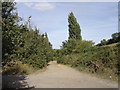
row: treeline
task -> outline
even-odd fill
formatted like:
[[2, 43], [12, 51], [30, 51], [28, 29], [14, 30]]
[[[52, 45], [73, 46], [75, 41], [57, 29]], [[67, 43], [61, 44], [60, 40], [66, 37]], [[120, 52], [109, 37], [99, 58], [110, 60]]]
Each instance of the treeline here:
[[[62, 44], [61, 49], [57, 50], [54, 50], [54, 57], [56, 57], [58, 63], [64, 64], [66, 65], [70, 65], [70, 66], [75, 68], [81, 71], [85, 71], [93, 73], [106, 74], [104, 75], [108, 78], [110, 75], [110, 78], [117, 80], [118, 78], [118, 69], [120, 65], [119, 66], [118, 59], [118, 48], [120, 48], [120, 43], [116, 44], [116, 45], [111, 47], [107, 46], [103, 47], [97, 46], [94, 45], [94, 42], [90, 41], [82, 40], [81, 31], [80, 26], [79, 26], [75, 17], [73, 14], [74, 13], [70, 13], [68, 17], [69, 26], [68, 24], [69, 30], [69, 35], [68, 40], [67, 40]], [[115, 37], [112, 39], [114, 43], [115, 42], [119, 42], [120, 40], [117, 39], [116, 33], [111, 36]]]
[[115, 43], [120, 42], [120, 32], [116, 33], [115, 33], [110, 36], [113, 38], [106, 40], [107, 39], [100, 40], [102, 41], [98, 44], [96, 45], [98, 46], [102, 46], [111, 44]]
[[21, 61], [23, 63], [28, 64], [34, 67], [41, 68], [45, 67], [49, 61], [50, 60], [52, 60], [52, 47], [51, 43], [50, 43], [48, 38], [47, 33], [41, 34], [39, 33], [39, 29], [38, 29], [35, 27], [31, 27], [30, 21], [31, 17], [31, 16], [27, 19], [29, 20], [25, 22], [24, 23], [22, 18], [18, 16], [17, 8], [15, 6], [16, 4], [17, 3], [9, 1], [11, 2], [2, 2], [2, 60], [3, 66], [7, 65], [12, 67], [12, 64], [9, 62], [14, 61], [14, 62], [18, 61]]

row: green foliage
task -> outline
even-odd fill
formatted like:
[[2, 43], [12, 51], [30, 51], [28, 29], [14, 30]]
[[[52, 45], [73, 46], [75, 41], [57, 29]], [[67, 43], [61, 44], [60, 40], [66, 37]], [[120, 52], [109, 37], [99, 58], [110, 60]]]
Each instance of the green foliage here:
[[105, 45], [109, 42], [105, 40], [107, 39], [103, 39], [102, 41], [101, 39], [101, 45]]
[[[118, 73], [119, 75], [118, 68], [120, 65], [118, 63], [118, 48], [120, 48], [119, 44], [115, 46], [109, 47], [110, 46], [98, 47], [100, 46], [110, 44], [114, 42], [119, 42], [119, 33], [112, 34], [112, 39], [107, 40], [103, 39], [99, 45], [93, 46], [95, 44], [91, 41], [87, 41], [83, 40], [77, 38], [78, 32], [75, 30], [79, 30], [75, 28], [76, 26], [76, 19], [73, 14], [74, 13], [70, 13], [68, 20], [69, 24], [69, 39], [64, 42], [63, 43], [60, 50], [57, 56], [57, 62], [62, 64], [69, 65], [76, 68], [80, 70], [84, 70], [93, 73], [107, 73], [108, 76], [112, 76], [110, 75], [117, 77]], [[80, 28], [79, 31], [81, 32]]]
[[120, 40], [120, 32], [112, 34], [112, 38], [114, 41], [115, 42], [119, 42]]
[[76, 53], [80, 53], [85, 51], [86, 50], [87, 50], [95, 44], [91, 41], [89, 41], [81, 40], [83, 41], [79, 40], [71, 39], [70, 40], [63, 42], [62, 48], [62, 52], [60, 53], [64, 54], [68, 55], [66, 54]]
[[82, 40], [81, 34], [81, 30], [79, 24], [78, 24], [76, 19], [73, 13], [71, 12], [69, 15], [68, 19], [69, 25], [68, 24], [69, 30], [69, 39]]
[[10, 64], [5, 65], [3, 68], [2, 74], [4, 75], [5, 74], [6, 75], [7, 74], [11, 75], [10, 74], [12, 75], [17, 74], [21, 75], [22, 74], [28, 74], [32, 73], [37, 70], [38, 70], [38, 68], [34, 68], [31, 66], [27, 64], [23, 64], [22, 62], [18, 61], [12, 61], [10, 62], [8, 63]]
[[52, 52], [52, 47], [51, 43], [50, 43], [48, 38], [47, 33], [43, 34], [39, 34], [39, 30], [36, 28], [32, 28], [31, 25], [31, 21], [30, 23], [31, 16], [29, 17], [27, 22], [24, 24], [20, 24], [19, 22], [23, 20], [18, 16], [18, 15], [16, 11], [15, 4], [17, 3], [13, 2], [2, 2], [2, 23], [3, 33], [2, 37], [3, 41], [2, 45], [3, 47], [3, 65], [9, 64], [10, 61], [15, 60], [22, 61], [24, 63], [32, 65], [34, 67], [42, 68], [47, 66], [47, 62], [48, 62], [53, 59], [52, 58], [53, 53]]
[[[98, 47], [100, 46], [118, 42], [120, 41], [120, 33], [116, 33], [112, 35], [112, 39], [106, 40], [105, 39], [100, 42], [102, 43], [97, 45], [99, 46], [92, 46], [95, 44], [91, 41], [88, 41], [82, 40], [81, 31], [80, 27], [73, 13], [72, 12], [70, 13], [68, 18], [69, 26], [69, 37], [67, 41], [63, 42], [63, 44], [60, 50], [53, 50], [52, 47], [51, 43], [49, 41], [47, 33], [41, 34], [40, 34], [38, 29], [36, 28], [32, 28], [30, 22], [31, 16], [29, 17], [27, 23], [23, 24], [18, 23], [23, 20], [18, 16], [15, 6], [16, 2], [2, 2], [2, 20], [0, 18], [0, 21], [2, 21], [2, 42], [3, 50], [2, 48], [3, 64], [4, 66], [8, 65], [8, 66], [13, 64], [9, 63], [14, 60], [16, 61], [20, 61], [24, 64], [28, 64], [32, 66], [33, 67], [41, 68], [46, 67], [48, 62], [52, 60], [57, 60], [58, 63], [67, 64], [80, 70], [87, 70], [90, 72], [96, 73], [103, 72], [101, 73], [106, 72], [106, 68], [108, 70], [109, 74], [118, 75], [120, 71], [117, 70], [120, 66], [117, 61], [119, 59], [118, 54], [120, 50], [120, 42], [118, 45], [110, 47], [108, 46], [102, 47]], [[21, 67], [20, 67], [16, 65], [15, 68], [12, 68], [7, 71], [11, 71], [11, 70], [15, 71], [20, 70], [16, 73], [21, 72], [26, 73], [25, 69], [22, 71]]]
[[70, 40], [63, 42], [62, 48], [61, 48], [64, 53], [62, 54], [70, 54], [74, 51], [72, 50], [75, 49], [76, 44], [77, 44], [75, 39], [70, 39]]
[[81, 53], [85, 52], [85, 51], [90, 49], [94, 44], [92, 41], [88, 41], [82, 40], [84, 41], [77, 41], [76, 43], [75, 50], [74, 48], [73, 53]]
[[82, 39], [80, 26], [79, 25], [73, 13], [71, 12], [69, 15], [68, 19], [69, 25], [68, 24], [69, 29], [69, 33], [68, 42], [66, 39], [66, 41], [62, 43], [62, 48], [61, 46], [62, 52], [62, 54], [67, 54], [65, 55], [70, 54], [73, 52], [77, 52], [77, 50], [75, 50], [79, 47], [79, 43], [80, 43]]
[[24, 43], [25, 44], [21, 47], [16, 51], [19, 55], [19, 58], [21, 58], [23, 62], [28, 63], [34, 66], [34, 67], [36, 66], [40, 68], [44, 67], [45, 65], [46, 67], [47, 61], [48, 63], [51, 59], [52, 61], [52, 55], [51, 57], [52, 53], [51, 54], [52, 50], [52, 49], [49, 42], [48, 43], [48, 38], [44, 37], [46, 36], [40, 35], [39, 34], [38, 30], [30, 30], [30, 31], [25, 33], [24, 36], [24, 41], [25, 39]]
[[[15, 4], [17, 3], [11, 2], [2, 2], [2, 39], [3, 43], [2, 44], [3, 48], [2, 51], [3, 53], [2, 54], [3, 58], [7, 58], [7, 55], [13, 54], [13, 50], [15, 47], [16, 43], [15, 43], [19, 29], [17, 32], [16, 29], [17, 27], [18, 29], [17, 22], [19, 21], [19, 17], [17, 16], [17, 12], [15, 12], [16, 8], [15, 10]], [[16, 34], [16, 38], [15, 36]]]
[[118, 46], [110, 47], [106, 46], [108, 47], [99, 47], [93, 46], [95, 47], [90, 47], [89, 49], [85, 49], [83, 52], [77, 53], [73, 53], [69, 55], [64, 55], [58, 58], [57, 62], [62, 64], [69, 65], [72, 67], [74, 67], [81, 71], [87, 71], [93, 73], [106, 73], [110, 76], [113, 75], [111, 76], [116, 76], [116, 78], [119, 72], [118, 71], [119, 64], [118, 63]]
[[120, 32], [116, 33], [115, 33], [110, 36], [113, 38], [106, 40], [105, 39], [101, 40], [102, 41], [98, 44], [96, 45], [98, 46], [102, 46], [111, 44], [115, 43], [120, 42]]

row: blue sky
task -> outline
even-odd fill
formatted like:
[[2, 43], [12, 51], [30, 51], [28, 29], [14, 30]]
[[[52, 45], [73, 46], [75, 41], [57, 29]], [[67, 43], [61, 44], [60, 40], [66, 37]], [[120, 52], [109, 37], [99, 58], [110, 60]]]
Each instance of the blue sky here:
[[98, 43], [103, 39], [109, 39], [113, 33], [118, 32], [118, 3], [116, 2], [76, 2], [46, 2], [42, 3], [38, 2], [34, 3], [30, 2], [22, 2], [20, 3], [21, 2], [17, 3], [17, 8], [20, 16], [27, 20], [29, 16], [32, 16], [31, 23], [39, 28], [41, 33], [47, 32], [48, 34], [49, 39], [53, 46], [53, 48], [58, 49], [62, 44], [62, 42], [68, 39], [68, 16], [70, 12], [73, 12], [77, 20], [80, 25], [82, 36], [83, 40], [91, 40], [97, 44]]

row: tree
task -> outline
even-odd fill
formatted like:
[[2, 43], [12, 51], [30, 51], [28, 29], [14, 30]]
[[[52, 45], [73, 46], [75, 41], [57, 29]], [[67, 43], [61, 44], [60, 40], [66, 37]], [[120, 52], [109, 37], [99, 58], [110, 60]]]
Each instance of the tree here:
[[45, 32], [44, 36], [46, 43], [47, 47], [51, 49], [52, 49], [52, 45], [49, 41], [47, 33]]
[[62, 43], [62, 47], [61, 47], [63, 52], [65, 53], [63, 54], [71, 54], [75, 48], [77, 44], [77, 42], [78, 42], [82, 41], [81, 30], [79, 25], [73, 13], [71, 12], [68, 17], [68, 21], [69, 25], [68, 24], [69, 30], [69, 35], [68, 40]]
[[2, 53], [3, 59], [9, 57], [7, 56], [14, 53], [13, 51], [15, 47], [17, 44], [16, 45], [17, 41], [16, 43], [17, 36], [19, 36], [19, 31], [17, 30], [18, 28], [17, 24], [20, 19], [18, 16], [18, 14], [17, 14], [15, 6], [17, 4], [14, 2], [11, 1], [7, 2], [2, 2]]
[[91, 41], [81, 40], [83, 41], [78, 41], [76, 44], [76, 46], [74, 50], [72, 51], [75, 53], [82, 53], [86, 50], [87, 51], [95, 44], [93, 43], [95, 42]]
[[104, 40], [101, 40], [101, 45], [106, 45], [107, 44], [107, 40], [106, 39], [102, 39]]
[[69, 26], [68, 24], [69, 30], [69, 39], [68, 37], [69, 41], [71, 39], [79, 40], [82, 40], [81, 34], [81, 30], [79, 25], [73, 13], [71, 12], [69, 15], [68, 20]]
[[[3, 58], [3, 66], [5, 65], [9, 65], [11, 61], [17, 61], [15, 60], [22, 61], [22, 63], [24, 63], [32, 65], [33, 67], [37, 67], [41, 68], [46, 66], [48, 61], [52, 60], [52, 46], [49, 41], [47, 34], [48, 33], [43, 34], [39, 34], [39, 30], [36, 27], [34, 28], [31, 27], [31, 21], [30, 23], [31, 17], [31, 15], [28, 19], [25, 24], [21, 24], [19, 23], [21, 19], [18, 15], [17, 13], [17, 9], [15, 7], [16, 4], [17, 3], [9, 1], [11, 2], [2, 2], [2, 42], [3, 40], [2, 44], [3, 48], [2, 54]], [[0, 20], [1, 22], [1, 18]]]
[[100, 40], [102, 41], [98, 44], [96, 45], [99, 46], [107, 45], [120, 42], [120, 32], [116, 32], [118, 33], [114, 33], [110, 36], [113, 37], [107, 40], [103, 39], [104, 40]]
[[115, 43], [120, 41], [120, 32], [116, 33], [115, 33], [111, 35], [111, 36]]

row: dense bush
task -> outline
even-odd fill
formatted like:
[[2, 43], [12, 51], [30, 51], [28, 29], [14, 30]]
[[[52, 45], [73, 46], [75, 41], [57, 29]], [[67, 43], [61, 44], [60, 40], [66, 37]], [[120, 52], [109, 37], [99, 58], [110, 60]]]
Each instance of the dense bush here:
[[32, 27], [30, 22], [31, 16], [28, 19], [28, 21], [23, 22], [21, 17], [19, 17], [15, 6], [16, 4], [17, 3], [10, 1], [12, 2], [2, 2], [2, 42], [3, 40], [2, 45], [3, 46], [2, 53], [3, 59], [2, 57], [3, 66], [10, 63], [12, 61], [22, 61], [24, 63], [29, 64], [34, 67], [42, 68], [46, 66], [48, 61], [52, 60], [52, 45], [51, 45], [47, 36], [47, 33], [41, 34], [40, 34], [38, 29], [36, 27]]
[[57, 61], [58, 63], [70, 65], [72, 67], [74, 67], [80, 70], [87, 70], [88, 72], [97, 73], [108, 73], [110, 76], [111, 74], [117, 76], [118, 74], [118, 57], [119, 59], [118, 54], [118, 48], [120, 48], [120, 46], [119, 46], [120, 44], [116, 44], [118, 45], [116, 46], [111, 47], [109, 46], [102, 47], [96, 46], [90, 47], [89, 49], [85, 49], [83, 52], [79, 53], [74, 53], [67, 55], [60, 56]]
[[63, 42], [63, 44], [61, 48], [61, 52], [63, 56], [65, 53], [65, 55], [73, 53], [80, 53], [85, 51], [86, 50], [87, 50], [95, 44], [91, 41], [81, 40], [83, 41], [79, 40], [71, 39], [70, 40]]
[[24, 74], [30, 74], [34, 72], [40, 68], [34, 68], [30, 65], [26, 64], [22, 64], [24, 63], [20, 61], [11, 61], [1, 69], [3, 69], [3, 70], [2, 74], [5, 75], [3, 74], [7, 75], [6, 74], [12, 75], [17, 74], [21, 75]]
[[118, 33], [114, 33], [110, 36], [113, 38], [106, 40], [107, 39], [100, 40], [102, 41], [98, 44], [96, 45], [98, 46], [102, 46], [111, 44], [115, 43], [120, 42], [120, 32], [116, 32]]
[[[74, 25], [73, 23], [71, 27], [69, 24], [69, 38], [64, 42], [63, 43], [60, 50], [59, 51], [56, 56], [57, 58], [57, 62], [60, 63], [70, 65], [72, 67], [74, 67], [80, 70], [85, 70], [89, 72], [96, 73], [104, 73], [110, 75], [108, 76], [114, 75], [112, 76], [117, 76], [119, 74], [118, 71], [119, 66], [120, 66], [118, 62], [118, 54], [120, 46], [120, 43], [118, 43], [120, 40], [120, 33], [116, 33], [112, 34], [112, 39], [107, 40], [103, 39], [100, 44], [96, 45], [91, 41], [87, 41], [80, 39], [74, 38], [77, 36], [82, 37], [80, 36], [82, 35], [77, 33], [77, 29], [76, 29], [72, 27], [76, 27], [75, 23]], [[69, 23], [70, 25], [71, 24], [70, 20], [72, 19], [70, 18], [68, 18]], [[117, 43], [113, 45], [107, 45], [113, 43]], [[75, 19], [76, 21], [76, 18], [72, 15]], [[81, 33], [81, 30], [80, 31]], [[106, 45], [108, 46], [105, 46]], [[100, 47], [101, 46], [103, 47]]]

